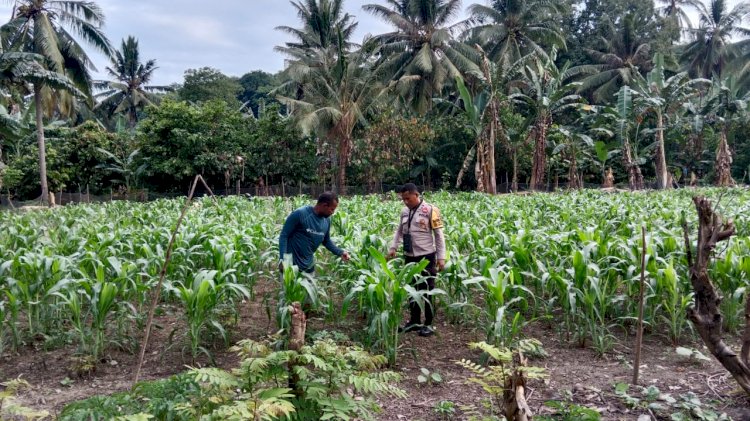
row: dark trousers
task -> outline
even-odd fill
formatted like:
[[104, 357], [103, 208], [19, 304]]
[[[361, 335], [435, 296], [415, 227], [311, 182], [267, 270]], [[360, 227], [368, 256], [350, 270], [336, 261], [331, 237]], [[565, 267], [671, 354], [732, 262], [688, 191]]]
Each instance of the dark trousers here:
[[[425, 290], [432, 291], [435, 287], [435, 278], [437, 274], [436, 263], [436, 257], [434, 253], [429, 255], [419, 256], [404, 256], [406, 263], [419, 263], [425, 258], [429, 263], [421, 274], [426, 277], [418, 281], [414, 280], [415, 286], [417, 290]], [[424, 304], [425, 320], [424, 324], [430, 326], [433, 322], [434, 311], [433, 300], [431, 294]], [[421, 324], [421, 311], [419, 305], [414, 301], [410, 299], [410, 319], [409, 324]]]

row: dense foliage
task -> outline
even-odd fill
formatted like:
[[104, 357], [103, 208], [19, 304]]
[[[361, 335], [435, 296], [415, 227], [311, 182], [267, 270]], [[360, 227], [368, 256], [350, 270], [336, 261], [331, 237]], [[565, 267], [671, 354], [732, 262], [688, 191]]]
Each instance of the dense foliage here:
[[[344, 1], [309, 0], [291, 3], [298, 17], [277, 28], [291, 39], [275, 49], [286, 57], [286, 69], [274, 75], [256, 69], [236, 78], [209, 66], [185, 70], [184, 82], [167, 88], [147, 84], [159, 70], [157, 60], [140, 58], [137, 38], [127, 37], [119, 51], [111, 47], [100, 27], [105, 12], [90, 2], [21, 1], [10, 21], [0, 28], [0, 180], [5, 194], [24, 199], [35, 198], [42, 189], [75, 191], [86, 186], [95, 192], [144, 188], [159, 192], [186, 192], [188, 179], [200, 172], [217, 191], [257, 185], [311, 183], [344, 191], [347, 184], [367, 190], [410, 180], [426, 186], [499, 191], [609, 184], [608, 177], [619, 186], [669, 188], [676, 183], [730, 185], [744, 180], [748, 171], [747, 110], [750, 75], [747, 29], [743, 26], [750, 15], [749, 3], [708, 0], [704, 2], [645, 1], [515, 0], [463, 5], [459, 0], [406, 0], [365, 5], [363, 11], [391, 28], [364, 40], [352, 39], [358, 23]], [[112, 81], [90, 81], [91, 63], [82, 44], [72, 43], [71, 33], [82, 36], [91, 48], [110, 55]], [[95, 118], [116, 137], [115, 143], [82, 145], [79, 130], [90, 131]], [[38, 20], [52, 25], [38, 34], [18, 31]], [[46, 38], [76, 48], [41, 49]], [[84, 148], [86, 157], [68, 155], [72, 144]], [[468, 20], [459, 21], [463, 7]], [[42, 132], [51, 132], [47, 145]]]

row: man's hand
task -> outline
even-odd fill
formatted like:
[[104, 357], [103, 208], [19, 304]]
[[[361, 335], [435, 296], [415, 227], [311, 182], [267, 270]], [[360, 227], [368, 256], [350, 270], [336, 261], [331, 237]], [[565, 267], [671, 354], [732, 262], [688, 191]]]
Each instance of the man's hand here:
[[396, 250], [394, 249], [390, 249], [387, 255], [387, 259], [392, 259], [396, 257]]
[[345, 250], [341, 256], [341, 258], [344, 262], [348, 262], [350, 260], [350, 256], [348, 252], [346, 251]]
[[444, 259], [440, 259], [438, 260], [437, 261], [437, 269], [438, 271], [442, 271], [445, 267], [446, 262], [445, 261]]

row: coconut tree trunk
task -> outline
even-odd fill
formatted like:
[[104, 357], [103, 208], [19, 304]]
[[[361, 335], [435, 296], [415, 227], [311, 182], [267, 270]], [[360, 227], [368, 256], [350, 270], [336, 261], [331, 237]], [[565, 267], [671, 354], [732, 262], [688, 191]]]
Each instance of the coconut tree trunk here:
[[512, 173], [512, 178], [511, 189], [514, 193], [518, 191], [518, 152], [516, 151], [512, 151], [512, 166], [513, 164]]
[[657, 135], [656, 164], [656, 173], [657, 189], [667, 189], [671, 188], [671, 184], [669, 181], [669, 175], [667, 169], [665, 153], [663, 118], [662, 113], [657, 113], [657, 130], [656, 137]]
[[487, 176], [487, 192], [490, 194], [496, 194], [497, 192], [496, 171], [495, 166], [495, 144], [497, 135], [500, 129], [499, 124], [499, 118], [497, 108], [497, 101], [493, 99], [490, 104], [491, 118], [489, 130], [489, 136], [487, 140], [487, 165], [488, 169]]
[[731, 175], [732, 156], [728, 145], [727, 138], [726, 128], [722, 128], [720, 132], [720, 141], [717, 149], [715, 167], [717, 178], [716, 185], [723, 187], [734, 186], [735, 182]]
[[49, 197], [49, 191], [47, 179], [46, 156], [46, 145], [44, 133], [42, 99], [41, 85], [35, 83], [34, 88], [35, 112], [36, 116], [37, 136], [39, 155], [40, 181], [41, 189], [41, 200], [43, 204], [48, 205], [50, 204]]
[[530, 186], [530, 190], [539, 190], [544, 188], [546, 157], [546, 137], [549, 117], [546, 113], [542, 113], [537, 121], [535, 129], [536, 133], [535, 140], [535, 146], [533, 156], [531, 181]]
[[137, 112], [137, 108], [133, 105], [131, 105], [129, 113], [129, 121], [130, 129], [134, 129], [136, 126], [138, 121]]
[[[486, 150], [487, 158], [486, 162], [487, 166], [487, 192], [491, 194], [496, 194], [497, 190], [495, 160], [495, 142], [499, 131], [501, 130], [498, 112], [499, 106], [497, 98], [494, 93], [488, 105], [490, 113], [489, 131], [489, 135], [487, 139], [487, 146]], [[493, 86], [492, 74], [490, 68], [490, 63], [488, 57], [478, 45], [477, 48], [482, 56], [482, 70], [487, 83], [491, 91], [494, 91]]]
[[350, 136], [341, 136], [339, 143], [338, 169], [337, 176], [337, 182], [338, 194], [346, 194], [346, 170], [348, 163], [352, 142]]

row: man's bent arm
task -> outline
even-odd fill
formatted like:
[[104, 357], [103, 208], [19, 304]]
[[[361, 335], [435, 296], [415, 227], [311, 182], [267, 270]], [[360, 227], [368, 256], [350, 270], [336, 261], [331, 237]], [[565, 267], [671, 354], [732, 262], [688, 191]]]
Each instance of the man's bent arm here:
[[332, 253], [337, 256], [342, 256], [344, 252], [344, 251], [336, 246], [333, 242], [330, 237], [330, 226], [329, 228], [326, 232], [325, 239], [324, 237], [323, 245]]

